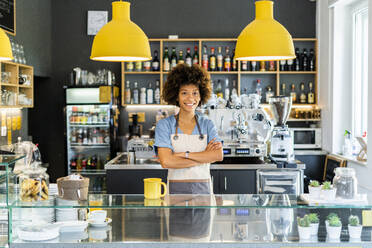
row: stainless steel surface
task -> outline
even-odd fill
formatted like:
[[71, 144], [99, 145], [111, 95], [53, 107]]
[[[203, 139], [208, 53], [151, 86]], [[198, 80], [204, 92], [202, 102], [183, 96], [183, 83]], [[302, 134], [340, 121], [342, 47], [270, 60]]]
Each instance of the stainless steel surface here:
[[223, 147], [224, 157], [266, 157], [267, 155], [267, 145], [263, 143], [255, 143], [251, 142], [247, 143], [239, 143], [241, 144], [235, 143], [227, 143], [225, 141]]
[[277, 97], [273, 97], [269, 98], [269, 101], [276, 125], [279, 126], [285, 125], [285, 124], [288, 119], [290, 112], [292, 104], [292, 99], [291, 97], [279, 96], [275, 96]]
[[[248, 169], [246, 170], [266, 169], [272, 169], [276, 168], [276, 164], [211, 164], [210, 168], [212, 169], [231, 170], [241, 170]], [[139, 170], [154, 169], [167, 170], [164, 168], [162, 168], [160, 164], [106, 164], [105, 167], [106, 170]]]
[[303, 193], [303, 169], [280, 169], [270, 170], [262, 169], [257, 171], [257, 192], [260, 194], [294, 194], [298, 195]]

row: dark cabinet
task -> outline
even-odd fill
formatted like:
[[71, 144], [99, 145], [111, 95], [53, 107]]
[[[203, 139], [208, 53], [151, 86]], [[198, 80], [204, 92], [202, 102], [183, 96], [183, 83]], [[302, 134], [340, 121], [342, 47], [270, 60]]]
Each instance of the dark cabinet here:
[[256, 194], [256, 170], [211, 170], [211, 174], [213, 177], [214, 194]]
[[305, 168], [304, 174], [308, 180], [315, 180], [322, 181], [324, 170], [324, 166], [326, 155], [295, 155], [296, 159], [301, 161], [302, 162], [306, 165], [306, 170]]
[[107, 170], [107, 194], [144, 194], [143, 178], [162, 178], [162, 182], [166, 182], [167, 178], [167, 170], [144, 170]]

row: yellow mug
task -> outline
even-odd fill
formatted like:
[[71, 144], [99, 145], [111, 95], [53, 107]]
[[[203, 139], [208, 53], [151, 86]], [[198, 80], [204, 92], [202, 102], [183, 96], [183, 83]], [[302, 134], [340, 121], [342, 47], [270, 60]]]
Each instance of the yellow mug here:
[[[146, 199], [158, 199], [165, 196], [167, 192], [166, 188], [166, 184], [164, 182], [163, 183], [161, 178], [145, 178], [144, 180], [143, 178], [144, 184], [144, 195]], [[163, 185], [164, 191], [162, 195], [161, 193], [161, 189]]]

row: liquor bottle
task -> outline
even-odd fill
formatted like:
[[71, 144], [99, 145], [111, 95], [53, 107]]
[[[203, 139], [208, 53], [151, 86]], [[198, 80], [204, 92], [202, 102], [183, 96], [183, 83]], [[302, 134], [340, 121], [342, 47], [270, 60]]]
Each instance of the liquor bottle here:
[[[229, 52], [229, 47], [226, 47], [225, 50], [224, 65], [224, 71], [231, 71], [231, 58]], [[226, 96], [225, 97], [226, 99]]]
[[192, 64], [199, 64], [199, 57], [198, 50], [198, 46], [195, 46], [194, 48], [194, 52], [192, 62]]
[[168, 52], [168, 48], [166, 46], [165, 49], [163, 61], [163, 66], [164, 66], [163, 70], [166, 71], [170, 71], [170, 60]]
[[170, 69], [172, 70], [173, 68], [177, 66], [177, 59], [176, 50], [174, 46], [172, 49], [171, 59], [170, 62], [171, 60], [171, 65]]
[[293, 64], [293, 68], [292, 71], [300, 71], [300, 53], [299, 48], [295, 48], [295, 53], [296, 57]]
[[139, 104], [139, 93], [138, 86], [137, 82], [134, 82], [133, 95], [133, 104]]
[[72, 170], [76, 170], [77, 168], [77, 159], [76, 158], [72, 158], [70, 161], [70, 169]]
[[84, 128], [83, 131], [83, 142], [82, 143], [84, 144], [88, 144], [88, 135], [87, 128]]
[[227, 102], [230, 98], [230, 93], [229, 84], [229, 80], [227, 77], [225, 80], [225, 88], [224, 95], [226, 101], [227, 99]]
[[151, 62], [149, 59], [148, 61], [144, 61], [143, 63], [144, 71], [148, 72], [151, 71]]
[[266, 71], [266, 65], [265, 61], [260, 61], [260, 71]]
[[206, 70], [208, 71], [209, 67], [209, 60], [207, 50], [207, 48], [204, 44], [203, 48], [202, 63], [202, 67]]
[[139, 72], [142, 71], [142, 62], [140, 61], [136, 61], [135, 64], [135, 70]]
[[310, 104], [314, 104], [315, 100], [315, 95], [313, 91], [313, 83], [311, 82], [309, 82], [309, 88], [308, 99], [308, 103]]
[[275, 62], [273, 61], [269, 61], [269, 71], [275, 71]]
[[160, 85], [159, 80], [156, 80], [156, 85], [155, 85], [156, 87], [154, 95], [155, 100], [155, 104], [160, 104]]
[[316, 63], [314, 51], [313, 49], [310, 49], [309, 60], [309, 70], [311, 71], [315, 71], [315, 65]]
[[125, 97], [125, 102], [126, 104], [130, 104], [131, 102], [131, 95], [130, 82], [128, 81], [126, 81]]
[[217, 97], [223, 98], [222, 86], [221, 81], [219, 78], [217, 82], [216, 93]]
[[286, 95], [286, 87], [285, 83], [282, 83], [281, 91], [281, 95], [284, 96]]
[[302, 60], [302, 70], [304, 71], [308, 71], [310, 70], [309, 63], [309, 59], [307, 53], [307, 49], [305, 48], [303, 49]]
[[279, 66], [280, 71], [285, 71], [286, 61], [287, 60], [280, 60], [279, 64], [280, 62], [280, 68]]
[[73, 143], [77, 143], [77, 132], [75, 128], [72, 128], [70, 135], [70, 142]]
[[286, 69], [287, 71], [291, 71], [293, 67], [294, 60], [293, 59], [289, 59], [288, 61], [287, 59]]
[[133, 71], [134, 67], [134, 66], [133, 62], [127, 62], [126, 65], [126, 71], [131, 72]]
[[142, 87], [140, 91], [141, 91], [140, 94], [140, 104], [146, 104], [146, 88]]
[[272, 90], [271, 86], [269, 86], [267, 87], [266, 96], [266, 103], [269, 103], [269, 98], [273, 97], [274, 96], [274, 92]]
[[237, 95], [236, 82], [236, 80], [233, 80], [232, 91], [231, 92], [231, 96], [236, 95]]
[[290, 95], [292, 99], [292, 103], [296, 103], [297, 101], [297, 94], [295, 90], [295, 86], [293, 83], [291, 86], [291, 90]]
[[218, 47], [217, 60], [217, 70], [219, 71], [223, 71], [223, 59], [222, 50], [221, 46]]
[[255, 93], [260, 96], [260, 100], [261, 99], [262, 93], [261, 80], [259, 79], [257, 79], [257, 83]]
[[235, 50], [234, 48], [233, 53], [231, 58], [232, 64], [231, 68], [232, 66], [232, 71], [237, 71], [238, 69], [237, 64], [237, 60], [235, 58]]
[[251, 71], [257, 71], [257, 61], [252, 61], [250, 62], [251, 66]]
[[211, 50], [211, 55], [209, 57], [209, 67], [210, 71], [214, 71], [218, 68], [215, 67], [217, 66], [216, 63], [216, 57], [214, 53], [215, 51], [214, 47], [212, 47]]
[[156, 49], [154, 52], [154, 57], [152, 61], [152, 71], [159, 71], [160, 69], [160, 62], [158, 56], [158, 52]]
[[191, 52], [190, 48], [187, 48], [187, 53], [185, 57], [185, 63], [189, 66], [191, 67], [192, 65], [192, 59]]
[[307, 101], [305, 91], [305, 86], [303, 82], [300, 84], [300, 91], [301, 89], [300, 98], [300, 103], [304, 103], [304, 105]]
[[248, 69], [248, 61], [241, 61], [241, 71], [247, 71]]
[[153, 104], [153, 91], [151, 82], [150, 82], [148, 87], [147, 90], [147, 104]]
[[180, 49], [179, 54], [178, 64], [184, 64], [185, 62], [183, 58], [183, 51], [181, 50]]

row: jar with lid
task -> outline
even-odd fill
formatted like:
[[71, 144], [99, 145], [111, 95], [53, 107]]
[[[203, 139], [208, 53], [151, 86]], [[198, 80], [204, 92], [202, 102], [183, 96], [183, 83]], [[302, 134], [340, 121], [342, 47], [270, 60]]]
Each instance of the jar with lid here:
[[355, 175], [355, 170], [352, 168], [347, 168], [339, 167], [335, 169], [335, 176], [333, 180], [333, 185], [336, 189], [336, 197], [338, 197], [346, 199], [352, 199], [356, 197], [357, 193], [357, 179]]
[[49, 176], [46, 172], [46, 168], [44, 168], [37, 166], [32, 166], [32, 167], [23, 171], [19, 176], [19, 200], [28, 202], [48, 200], [49, 186]]

